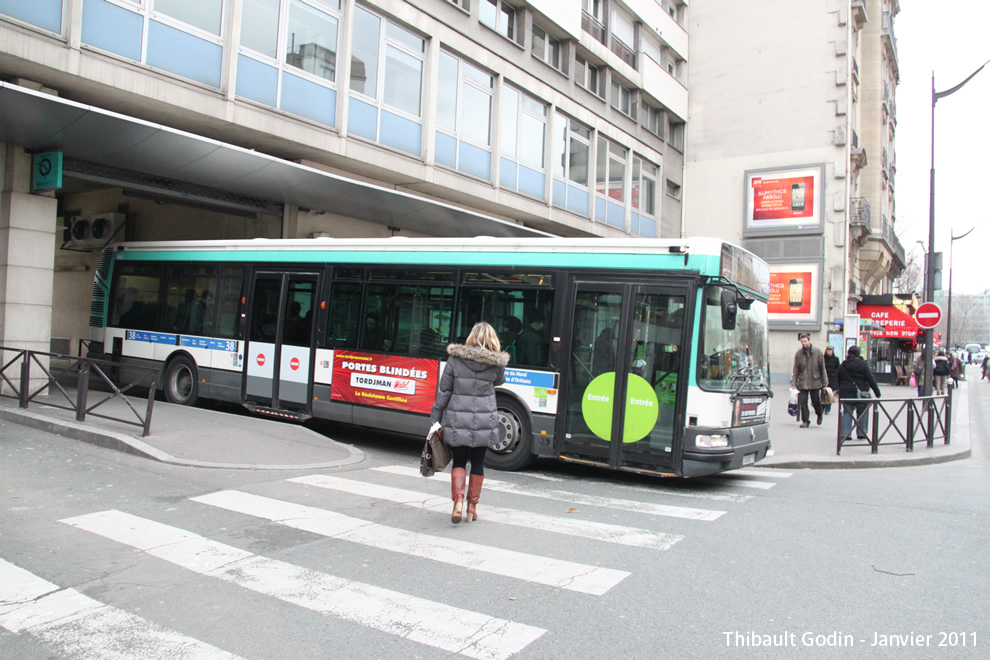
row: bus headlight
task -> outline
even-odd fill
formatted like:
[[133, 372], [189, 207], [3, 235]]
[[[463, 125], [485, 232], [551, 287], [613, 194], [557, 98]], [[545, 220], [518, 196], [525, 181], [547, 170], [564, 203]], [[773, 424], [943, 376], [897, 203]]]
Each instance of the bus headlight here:
[[725, 447], [729, 447], [729, 435], [715, 434], [710, 435], [697, 435], [695, 439], [695, 443], [697, 447], [714, 448]]

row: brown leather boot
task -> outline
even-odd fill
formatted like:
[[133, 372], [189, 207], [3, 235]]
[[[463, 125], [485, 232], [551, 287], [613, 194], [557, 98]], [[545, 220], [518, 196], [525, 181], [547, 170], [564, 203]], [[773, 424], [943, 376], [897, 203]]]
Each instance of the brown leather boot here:
[[478, 519], [476, 512], [476, 506], [480, 497], [484, 476], [480, 475], [471, 474], [468, 489], [468, 502], [467, 513], [465, 518], [465, 522], [470, 522]]
[[454, 503], [453, 509], [451, 517], [451, 522], [455, 524], [460, 523], [462, 519], [462, 508], [465, 492], [466, 470], [463, 468], [454, 468], [451, 472], [451, 496]]

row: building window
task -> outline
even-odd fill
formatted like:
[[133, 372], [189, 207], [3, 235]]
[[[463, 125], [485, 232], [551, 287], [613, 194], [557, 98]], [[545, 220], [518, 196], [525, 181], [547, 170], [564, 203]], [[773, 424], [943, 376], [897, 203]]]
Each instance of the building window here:
[[635, 54], [632, 47], [635, 42], [635, 24], [631, 16], [615, 6], [611, 13], [611, 31], [609, 48], [626, 63], [636, 69]]
[[589, 175], [590, 157], [591, 129], [559, 113], [555, 113], [554, 118], [552, 138], [553, 152], [553, 204], [557, 206], [587, 217], [590, 213]]
[[421, 114], [425, 40], [412, 32], [359, 6], [355, 6], [352, 44], [348, 132], [418, 156], [421, 154]]
[[580, 57], [576, 57], [575, 81], [579, 86], [583, 87], [600, 98], [604, 98], [604, 85], [605, 77], [602, 67], [592, 64]]
[[515, 8], [502, 0], [481, 0], [480, 17], [481, 22], [512, 41], [517, 41], [517, 31], [516, 27], [517, 13]]
[[621, 113], [634, 119], [636, 115], [635, 111], [636, 105], [633, 100], [634, 92], [631, 88], [625, 86], [614, 80], [613, 79], [611, 86], [610, 105]]
[[[223, 0], [204, 0], [195, 3], [181, 0], [156, 0], [124, 5], [105, 2], [87, 2], [82, 5], [81, 41], [86, 44], [215, 88], [220, 88], [224, 43], [220, 33], [225, 17]], [[40, 6], [50, 3], [22, 2], [24, 6], [31, 5], [33, 16]], [[2, 5], [18, 4], [7, 2]]]
[[656, 237], [656, 222], [657, 208], [656, 197], [659, 168], [655, 165], [634, 155], [630, 197], [631, 215], [630, 229], [631, 233], [650, 238]]
[[533, 55], [558, 70], [562, 70], [562, 48], [560, 40], [554, 37], [538, 26], [534, 24], [533, 29], [531, 50]]
[[470, 11], [470, 7], [469, 0], [449, 0], [447, 1], [465, 10], [466, 11]]
[[499, 185], [542, 199], [546, 198], [545, 185], [545, 152], [548, 106], [532, 97], [510, 86], [503, 86], [501, 98], [500, 165]]
[[494, 79], [492, 75], [469, 63], [446, 52], [440, 53], [438, 81], [437, 124], [435, 158], [437, 163], [491, 181], [491, 135]]
[[669, 123], [668, 144], [673, 147], [681, 151], [684, 151], [684, 134], [685, 126], [684, 122], [678, 122], [672, 121]]
[[675, 199], [681, 199], [681, 186], [668, 179], [666, 182], [666, 194], [671, 197]]
[[599, 42], [605, 44], [607, 41], [604, 24], [605, 18], [605, 13], [604, 0], [583, 0], [582, 5], [583, 10], [582, 15], [582, 29], [590, 34]]
[[595, 219], [621, 229], [625, 229], [625, 179], [628, 150], [600, 136], [597, 141], [596, 162], [596, 189]]
[[214, 35], [220, 36], [222, 23], [222, 0], [200, 0], [193, 2], [186, 0], [153, 0], [153, 12], [163, 14], [189, 25]]
[[643, 126], [650, 132], [663, 139], [663, 110], [650, 105], [644, 101], [642, 104], [642, 112]]
[[314, 3], [301, 0], [248, 0], [241, 8], [241, 43], [238, 58], [236, 93], [240, 98], [247, 98], [331, 126], [335, 126], [336, 95], [335, 82], [339, 19], [337, 2]]

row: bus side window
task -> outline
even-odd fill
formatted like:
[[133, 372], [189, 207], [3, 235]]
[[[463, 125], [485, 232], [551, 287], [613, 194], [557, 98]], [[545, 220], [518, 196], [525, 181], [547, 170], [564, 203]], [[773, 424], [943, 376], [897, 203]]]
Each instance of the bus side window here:
[[462, 287], [460, 294], [456, 324], [457, 343], [462, 343], [476, 322], [485, 321], [493, 326], [498, 334], [502, 350], [510, 354], [510, 364], [544, 368], [548, 365], [549, 332], [548, 323], [552, 308], [553, 290], [546, 288], [515, 288]]
[[360, 317], [361, 297], [361, 282], [336, 280], [333, 284], [330, 299], [330, 308], [327, 325], [326, 346], [330, 348], [344, 348], [353, 349], [357, 347], [358, 332], [363, 323]]

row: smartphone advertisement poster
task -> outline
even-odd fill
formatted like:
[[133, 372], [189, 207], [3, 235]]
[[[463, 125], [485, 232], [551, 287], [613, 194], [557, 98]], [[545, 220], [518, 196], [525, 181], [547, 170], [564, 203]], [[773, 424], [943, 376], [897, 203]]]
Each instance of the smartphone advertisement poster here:
[[820, 265], [815, 263], [807, 264], [770, 264], [770, 295], [768, 303], [768, 322], [787, 322], [792, 324], [796, 321], [817, 322], [818, 298]]
[[746, 172], [746, 210], [745, 225], [747, 230], [758, 233], [783, 229], [794, 229], [811, 230], [820, 228], [821, 220], [819, 211], [821, 195], [822, 166], [811, 166], [804, 168], [769, 170], [755, 170]]
[[439, 368], [439, 361], [430, 359], [404, 357], [348, 351], [336, 351], [334, 355], [331, 392], [331, 400], [363, 404], [412, 412], [429, 413], [435, 400]]

